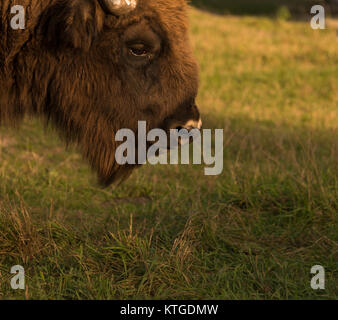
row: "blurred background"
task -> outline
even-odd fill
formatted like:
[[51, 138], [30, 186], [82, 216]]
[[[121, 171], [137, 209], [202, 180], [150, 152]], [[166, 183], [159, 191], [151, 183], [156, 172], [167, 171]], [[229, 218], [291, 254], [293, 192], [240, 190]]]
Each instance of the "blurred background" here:
[[199, 8], [225, 14], [246, 15], [274, 15], [287, 14], [291, 17], [297, 17], [307, 15], [309, 15], [310, 11], [309, 9], [314, 5], [321, 5], [325, 7], [327, 13], [333, 15], [338, 14], [338, 0], [238, 0], [234, 1], [230, 0], [191, 0], [191, 3], [195, 6]]

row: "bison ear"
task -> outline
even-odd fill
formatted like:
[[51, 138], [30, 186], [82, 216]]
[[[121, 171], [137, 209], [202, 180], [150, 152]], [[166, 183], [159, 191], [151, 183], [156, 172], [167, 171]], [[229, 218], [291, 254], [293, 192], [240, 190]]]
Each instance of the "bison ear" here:
[[102, 28], [104, 16], [102, 9], [97, 5], [97, 1], [89, 0], [63, 0], [48, 9], [42, 23], [42, 28], [47, 45], [54, 47], [68, 47], [81, 49], [88, 51], [91, 46], [93, 41]]

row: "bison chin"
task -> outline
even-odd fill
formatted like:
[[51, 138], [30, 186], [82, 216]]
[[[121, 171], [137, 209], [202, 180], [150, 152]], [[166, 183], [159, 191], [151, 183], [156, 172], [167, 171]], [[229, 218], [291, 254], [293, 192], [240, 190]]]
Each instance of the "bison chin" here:
[[[106, 144], [102, 142], [95, 145], [94, 149], [88, 147], [87, 151], [85, 155], [90, 161], [93, 169], [98, 172], [98, 179], [100, 186], [107, 187], [112, 184], [117, 186], [127, 180], [134, 170], [140, 166], [143, 161], [138, 158], [139, 151], [138, 148], [144, 144], [145, 154], [146, 156], [148, 149], [155, 142], [143, 141], [138, 141], [138, 136], [137, 132], [134, 132], [136, 145], [134, 150], [135, 154], [135, 160], [136, 164], [132, 164], [128, 163], [123, 165], [119, 164], [116, 158], [116, 151], [119, 145], [116, 141]], [[202, 122], [199, 111], [196, 105], [193, 103], [184, 108], [181, 105], [180, 111], [165, 119], [160, 127], [167, 133], [167, 151], [182, 144], [182, 137], [184, 142], [184, 143], [193, 141], [194, 135], [190, 136], [190, 132], [194, 129], [200, 130], [202, 127]], [[185, 135], [181, 130], [186, 129], [185, 133], [189, 135], [189, 139], [185, 139]], [[171, 140], [173, 137], [179, 145], [174, 146]], [[172, 135], [172, 131], [178, 135]], [[106, 152], [102, 152], [102, 150], [106, 150]]]
[[111, 185], [118, 186], [128, 179], [133, 172], [133, 170], [140, 166], [140, 165], [135, 164], [135, 165], [128, 164], [124, 165], [118, 165], [114, 166], [109, 175], [103, 174], [102, 176], [99, 172], [98, 177], [98, 182], [101, 187], [106, 188], [110, 186]]

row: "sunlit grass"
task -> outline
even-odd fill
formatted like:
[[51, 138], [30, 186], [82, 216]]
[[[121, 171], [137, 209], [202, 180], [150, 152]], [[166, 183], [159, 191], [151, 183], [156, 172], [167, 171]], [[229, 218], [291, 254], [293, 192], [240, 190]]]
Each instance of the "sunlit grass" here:
[[[224, 128], [224, 170], [221, 176], [209, 177], [203, 175], [203, 166], [144, 166], [119, 188], [99, 189], [95, 183], [95, 177], [73, 149], [67, 150], [52, 131], [45, 132], [38, 120], [27, 120], [21, 129], [0, 129], [0, 298], [76, 299], [153, 298], [226, 299], [337, 298], [337, 279], [338, 145], [337, 122], [338, 90], [337, 22], [329, 20], [327, 31], [312, 30], [308, 22], [282, 21], [264, 17], [240, 17], [215, 15], [197, 10], [191, 10], [192, 39], [196, 55], [201, 67], [201, 88], [198, 100], [206, 128]], [[24, 265], [27, 274], [25, 291], [13, 291], [10, 287], [10, 267], [16, 264]], [[310, 268], [316, 264], [324, 266], [326, 273], [326, 290], [316, 292], [310, 288]]]

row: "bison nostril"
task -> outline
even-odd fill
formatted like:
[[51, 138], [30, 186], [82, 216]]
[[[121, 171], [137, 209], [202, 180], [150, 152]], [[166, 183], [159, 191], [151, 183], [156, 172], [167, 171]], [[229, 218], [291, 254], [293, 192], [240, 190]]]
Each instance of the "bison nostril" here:
[[200, 129], [200, 128], [193, 126], [189, 126], [181, 127], [183, 126], [180, 126], [176, 127], [176, 129], [178, 132], [184, 129], [185, 130], [187, 130], [189, 132], [193, 130], [194, 129]]

